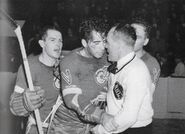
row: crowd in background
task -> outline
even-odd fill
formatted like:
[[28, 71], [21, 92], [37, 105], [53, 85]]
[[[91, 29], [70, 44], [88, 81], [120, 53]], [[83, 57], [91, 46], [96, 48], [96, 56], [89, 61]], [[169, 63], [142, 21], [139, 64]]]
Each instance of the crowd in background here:
[[90, 16], [99, 16], [103, 18], [113, 24], [114, 22], [119, 21], [128, 21], [130, 17], [134, 16], [135, 14], [139, 14], [145, 17], [152, 26], [149, 45], [147, 45], [146, 50], [151, 54], [157, 58], [161, 66], [161, 77], [171, 76], [174, 72], [176, 64], [175, 60], [178, 56], [184, 65], [185, 49], [185, 39], [184, 41], [185, 33], [185, 0], [51, 0], [40, 0], [38, 1], [32, 0], [31, 7], [31, 15], [27, 16], [26, 21], [23, 27], [23, 33], [26, 46], [28, 53], [37, 52], [38, 48], [32, 45], [37, 43], [35, 39], [36, 39], [41, 26], [46, 23], [50, 22], [61, 27], [63, 31], [64, 41], [64, 50], [73, 50], [81, 45], [78, 34], [78, 27], [80, 21], [84, 18]]

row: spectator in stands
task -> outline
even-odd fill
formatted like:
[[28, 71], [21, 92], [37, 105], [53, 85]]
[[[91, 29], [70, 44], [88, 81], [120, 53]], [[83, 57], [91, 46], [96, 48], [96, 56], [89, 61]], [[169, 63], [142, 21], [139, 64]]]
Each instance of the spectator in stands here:
[[72, 50], [76, 48], [81, 47], [81, 43], [79, 38], [76, 34], [74, 30], [75, 29], [73, 29], [70, 27], [67, 28], [67, 33], [64, 37], [64, 44], [63, 49], [66, 50]]
[[169, 52], [163, 56], [161, 56], [161, 62], [162, 60], [161, 69], [161, 77], [167, 77], [171, 75], [174, 71], [174, 69], [175, 65], [173, 52]]
[[176, 65], [174, 70], [174, 74], [173, 72], [172, 76], [176, 76], [179, 77], [177, 76], [181, 77], [185, 77], [185, 66], [183, 62], [182, 57], [178, 56], [175, 56], [175, 61]]
[[41, 53], [42, 51], [42, 49], [38, 42], [39, 38], [39, 33], [36, 33], [35, 36], [34, 36], [28, 40], [28, 48], [27, 55], [37, 55]]
[[151, 38], [150, 43], [150, 48], [153, 54], [157, 53], [155, 52], [166, 53], [167, 48], [167, 44], [163, 37], [162, 38], [161, 33], [159, 29], [156, 29], [156, 30], [153, 37]]

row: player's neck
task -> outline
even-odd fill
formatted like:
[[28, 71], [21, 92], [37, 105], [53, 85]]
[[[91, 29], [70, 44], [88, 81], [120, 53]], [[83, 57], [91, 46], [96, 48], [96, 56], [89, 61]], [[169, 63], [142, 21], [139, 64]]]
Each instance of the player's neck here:
[[45, 65], [50, 67], [54, 66], [55, 62], [56, 64], [56, 59], [50, 57], [42, 53], [42, 54], [39, 55], [39, 61]]
[[79, 50], [81, 51], [79, 52], [81, 56], [88, 58], [93, 58], [87, 51], [86, 49], [81, 49], [83, 50]]
[[141, 58], [146, 52], [146, 51], [142, 49], [136, 52], [137, 57]]

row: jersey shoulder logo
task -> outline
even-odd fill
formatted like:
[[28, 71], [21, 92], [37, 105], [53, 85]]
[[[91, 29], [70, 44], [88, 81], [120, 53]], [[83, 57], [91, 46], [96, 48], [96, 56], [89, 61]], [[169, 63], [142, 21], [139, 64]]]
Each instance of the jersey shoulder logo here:
[[62, 73], [62, 77], [68, 85], [71, 85], [72, 83], [72, 79], [71, 74], [69, 69], [66, 69], [65, 72], [60, 72]]
[[[125, 98], [125, 92], [127, 91], [123, 87], [118, 81], [115, 84], [113, 90], [114, 95], [117, 100], [121, 100], [122, 98], [124, 99]], [[124, 97], [124, 98], [123, 98]]]

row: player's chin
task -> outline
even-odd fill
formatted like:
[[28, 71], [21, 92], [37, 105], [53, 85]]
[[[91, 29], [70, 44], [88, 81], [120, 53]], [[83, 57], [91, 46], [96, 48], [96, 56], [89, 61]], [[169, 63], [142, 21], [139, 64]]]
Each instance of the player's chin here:
[[135, 47], [134, 50], [136, 52], [140, 50], [140, 48], [139, 47]]
[[108, 61], [109, 61], [113, 62], [114, 60], [111, 55], [108, 55]]
[[60, 57], [60, 54], [54, 54], [53, 57], [57, 59]]
[[104, 53], [99, 53], [98, 55], [97, 53], [95, 57], [99, 59], [99, 58], [103, 57]]

